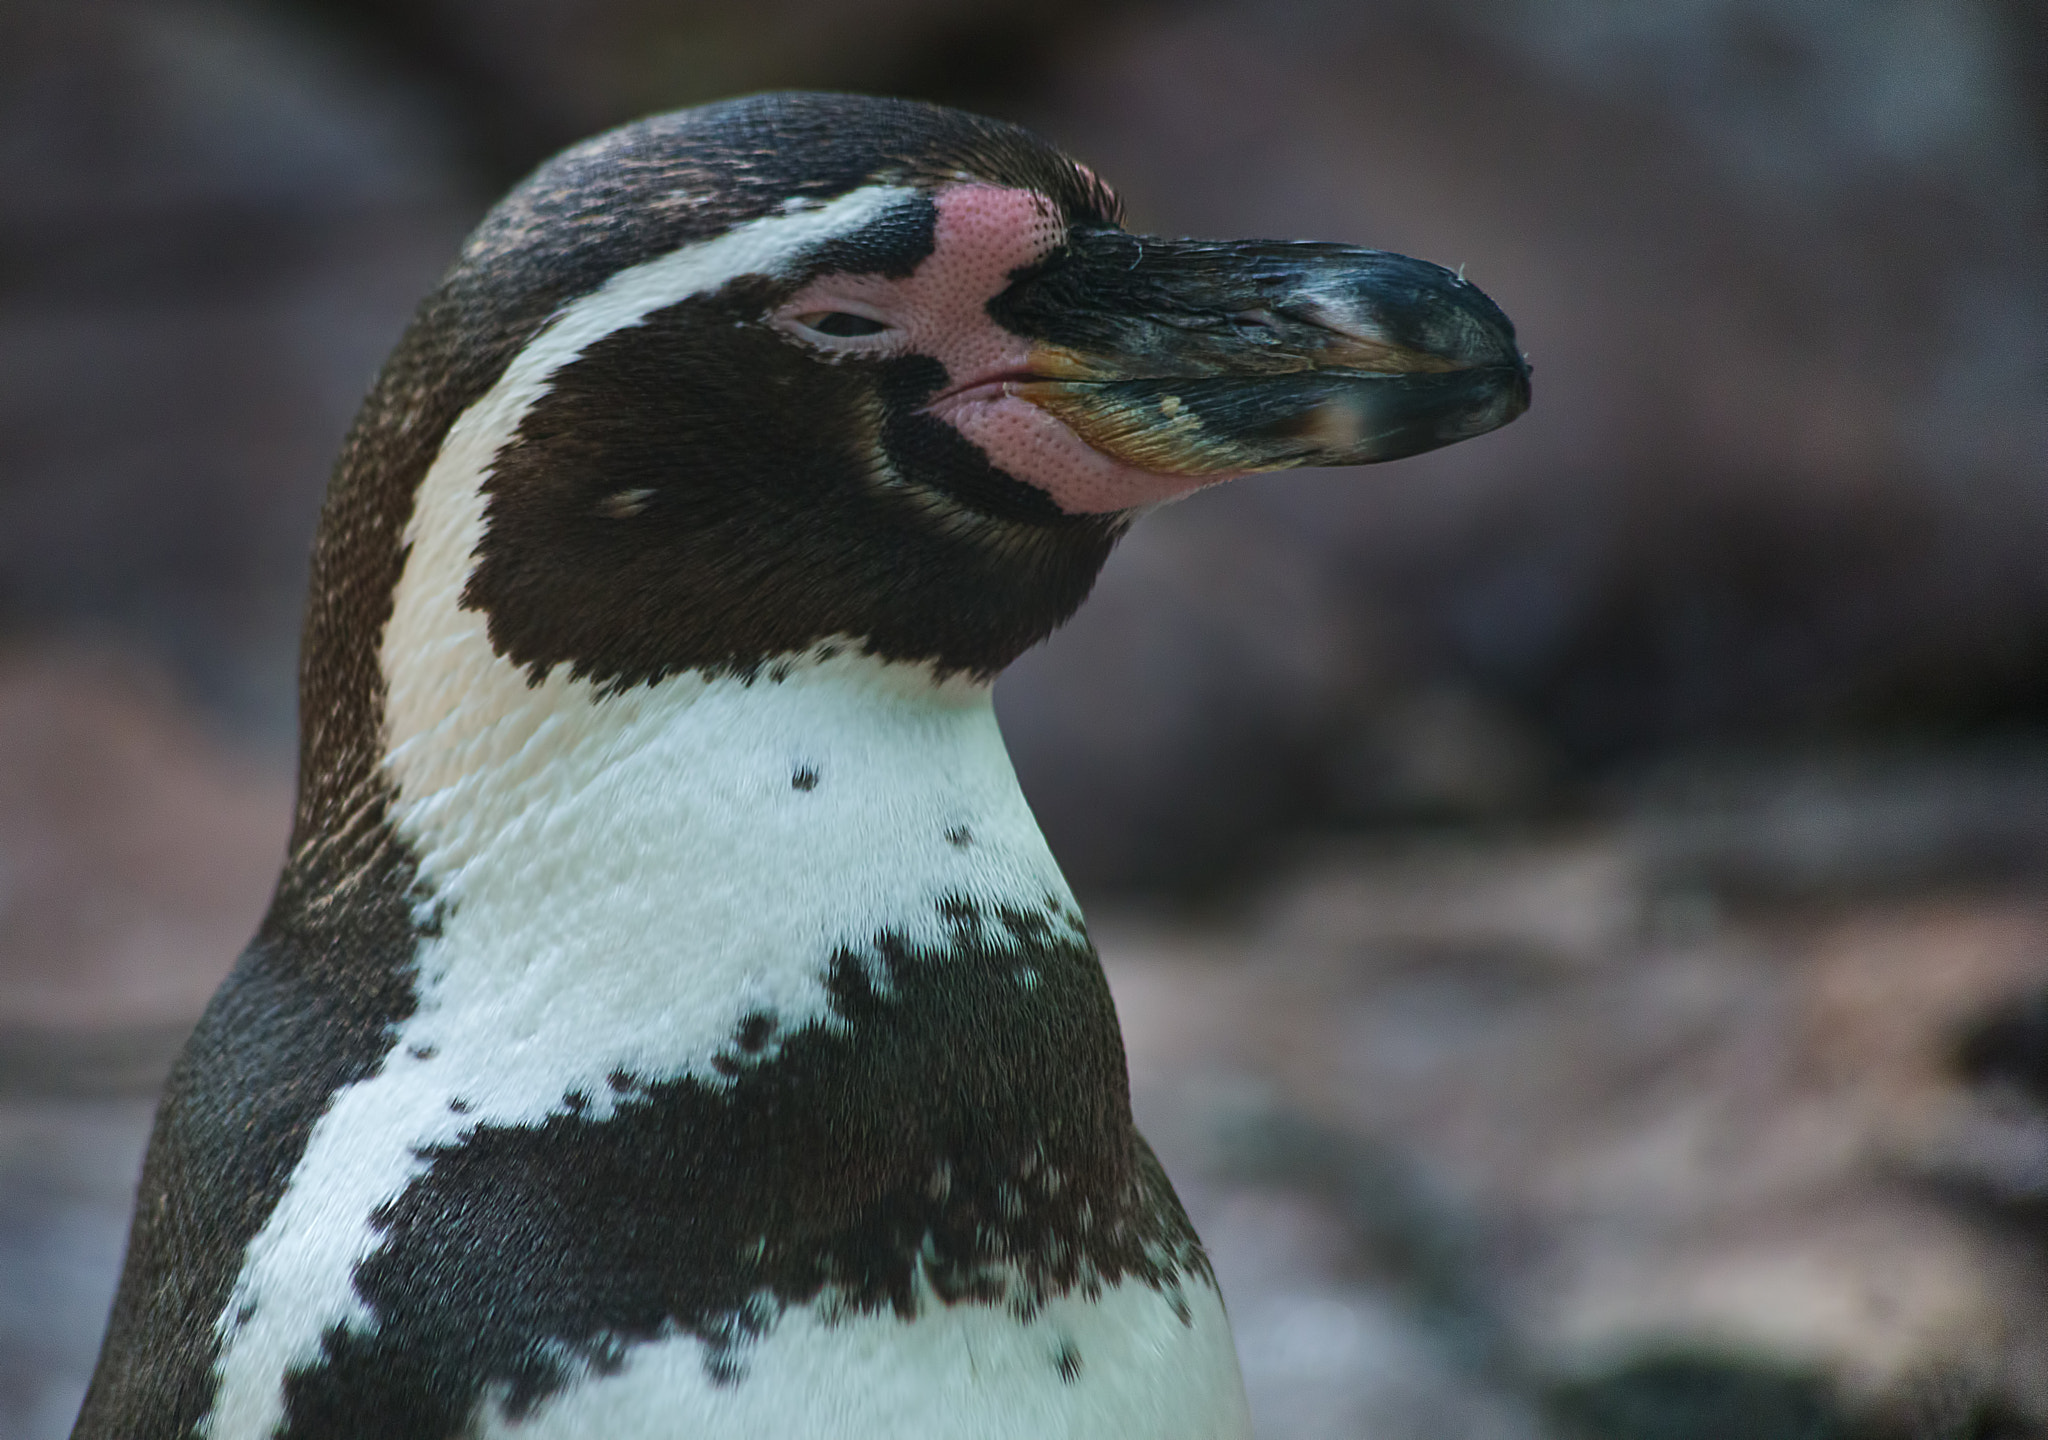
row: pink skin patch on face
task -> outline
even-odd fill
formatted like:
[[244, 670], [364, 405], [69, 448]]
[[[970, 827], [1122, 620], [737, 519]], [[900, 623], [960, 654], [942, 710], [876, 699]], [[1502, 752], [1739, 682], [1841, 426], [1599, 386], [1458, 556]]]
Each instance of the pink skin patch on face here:
[[[936, 191], [937, 218], [934, 250], [906, 280], [871, 275], [822, 276], [776, 310], [775, 324], [816, 348], [849, 355], [926, 354], [943, 364], [948, 382], [927, 409], [977, 445], [998, 469], [1045, 492], [1066, 514], [1105, 513], [1154, 504], [1230, 476], [1173, 477], [1127, 465], [1095, 449], [1047, 412], [1012, 392], [1015, 384], [1031, 378], [1031, 343], [995, 323], [986, 304], [1008, 287], [1012, 273], [1040, 260], [1059, 244], [1065, 232], [1055, 204], [1036, 191], [962, 182]], [[887, 333], [837, 339], [812, 331], [802, 321], [833, 312], [851, 313], [889, 326]]]

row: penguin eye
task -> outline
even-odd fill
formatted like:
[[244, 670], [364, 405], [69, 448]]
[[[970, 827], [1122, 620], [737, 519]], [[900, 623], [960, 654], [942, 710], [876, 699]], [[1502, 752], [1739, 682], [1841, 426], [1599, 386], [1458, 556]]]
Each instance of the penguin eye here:
[[819, 334], [836, 338], [855, 338], [881, 334], [889, 328], [886, 324], [861, 315], [842, 311], [813, 312], [796, 317], [796, 323]]

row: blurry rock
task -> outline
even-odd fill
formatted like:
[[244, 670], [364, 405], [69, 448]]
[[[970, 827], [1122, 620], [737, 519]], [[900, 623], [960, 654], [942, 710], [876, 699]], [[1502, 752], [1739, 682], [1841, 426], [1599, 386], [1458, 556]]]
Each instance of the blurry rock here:
[[[1560, 1440], [1665, 1440], [1752, 1433], [1891, 1440], [2048, 1434], [2048, 1306], [2043, 1305], [2042, 1115], [1991, 1092], [2025, 1084], [2037, 995], [2048, 986], [2048, 916], [2029, 880], [1957, 891], [1896, 885], [1785, 910], [1731, 904], [1709, 926], [1677, 936], [1659, 922], [1658, 876], [1625, 826], [1548, 838], [1327, 849], [1242, 910], [1235, 928], [1199, 932], [1109, 909], [1094, 925], [1126, 1025], [1141, 1116], [1177, 1178], [1214, 1217], [1251, 1206], [1290, 1233], [1325, 1234], [1317, 1265], [1290, 1269], [1249, 1229], [1204, 1219], [1235, 1316], [1253, 1315], [1249, 1344], [1274, 1439], [1319, 1433], [1305, 1416], [1392, 1414], [1399, 1388], [1376, 1358], [1295, 1406], [1278, 1378], [1353, 1336], [1379, 1335], [1361, 1355], [1418, 1354], [1408, 1379], [1437, 1374]], [[1228, 1139], [1262, 1112], [1252, 1146]], [[1459, 1340], [1494, 1326], [1497, 1346]]]
[[1825, 1378], [1812, 1372], [1745, 1357], [1678, 1354], [1640, 1357], [1602, 1375], [1559, 1385], [1552, 1404], [1568, 1440], [1748, 1440], [1850, 1440], [1864, 1433], [1849, 1420]]
[[[226, 750], [152, 672], [112, 656], [0, 651], [0, 1088], [106, 1088], [81, 1055], [120, 1064], [123, 1044], [152, 1045], [160, 1068], [256, 927], [281, 861], [290, 814], [290, 777], [279, 767]], [[145, 1068], [131, 1082], [146, 1094], [162, 1076]]]
[[1976, 1086], [2005, 1086], [2048, 1110], [2048, 989], [2008, 998], [1975, 1018], [1958, 1037], [1955, 1055], [1958, 1072]]
[[1204, 1239], [1232, 1263], [1219, 1263], [1219, 1277], [1228, 1290], [1239, 1358], [1259, 1435], [1274, 1440], [1310, 1440], [1314, 1437], [1363, 1436], [1379, 1440], [1537, 1440], [1543, 1433], [1535, 1407], [1524, 1398], [1484, 1385], [1444, 1356], [1398, 1302], [1368, 1287], [1333, 1280], [1304, 1266], [1292, 1273], [1275, 1259], [1274, 1231], [1318, 1228], [1314, 1219], [1289, 1214], [1304, 1202], [1269, 1191], [1239, 1195], [1203, 1220]]
[[1504, 706], [1489, 703], [1462, 686], [1419, 686], [1391, 697], [1362, 717], [1350, 734], [1340, 735], [1326, 763], [1328, 818], [1381, 821], [1486, 818], [1530, 813], [1545, 795], [1554, 759], [1526, 725]]
[[641, 114], [767, 89], [790, 88], [914, 94], [948, 103], [989, 102], [1036, 85], [1049, 55], [1085, 44], [1089, 32], [1130, 0], [1042, 0], [1028, 15], [948, 0], [706, 0], [682, 7], [653, 0], [290, 0], [291, 5], [377, 49], [386, 61], [439, 88], [469, 129], [465, 148], [499, 185], [511, 182], [549, 151]]
[[1668, 763], [1633, 786], [1630, 812], [1651, 882], [1663, 889], [1748, 897], [1813, 898], [1941, 884], [2010, 880], [2039, 875], [2048, 852], [2048, 747], [2008, 743], [1942, 751], [1838, 750], [1822, 754]]
[[1519, 845], [1452, 835], [1427, 841], [1348, 845], [1319, 844], [1272, 882], [1251, 910], [1263, 931], [1290, 946], [1368, 964], [1411, 953], [1442, 957], [1506, 955], [1512, 964], [1587, 966], [1609, 963], [1643, 940], [1645, 898], [1640, 864], [1606, 835], [1577, 844], [1555, 840], [1539, 845]]
[[0, 1080], [0, 1436], [7, 1440], [58, 1440], [69, 1433], [88, 1383], [118, 1276], [153, 1100], [135, 1097], [89, 1100], [10, 1096]]
[[1255, 494], [1203, 496], [1214, 504], [1182, 504], [1146, 518], [1113, 556], [1082, 616], [1051, 644], [1024, 655], [1001, 681], [997, 705], [1021, 780], [1064, 866], [1083, 884], [1173, 886], [1253, 863], [1280, 830], [1320, 807], [1318, 761], [1332, 714], [1345, 713], [1378, 681], [1382, 656], [1370, 615], [1342, 602], [1333, 578], [1259, 507]]
[[289, 820], [290, 777], [276, 761], [254, 761], [224, 746], [151, 666], [110, 651], [88, 653], [0, 648], [0, 1438], [54, 1440], [67, 1432], [84, 1391], [114, 1287], [155, 1090], [207, 997], [252, 933], [275, 877]]
[[165, 658], [221, 712], [280, 746], [288, 745], [297, 631], [312, 527], [333, 453], [366, 384], [418, 298], [450, 256], [475, 202], [451, 171], [435, 117], [410, 96], [320, 41], [246, 7], [199, 0], [21, 0], [0, 12], [0, 364], [9, 381], [0, 397], [0, 623], [14, 629], [111, 630]]
[[1456, 1205], [1441, 1207], [1427, 1177], [1409, 1166], [1413, 1153], [1316, 1125], [1237, 1067], [1246, 1008], [1238, 947], [1213, 935], [1112, 918], [1097, 927], [1124, 1025], [1139, 1123], [1167, 1166], [1211, 1254], [1228, 1303], [1257, 1433], [1266, 1440], [1314, 1440], [1351, 1434], [1433, 1440], [1536, 1440], [1542, 1433], [1535, 1397], [1498, 1370], [1490, 1297], [1470, 1292], [1489, 1278], [1469, 1252]]

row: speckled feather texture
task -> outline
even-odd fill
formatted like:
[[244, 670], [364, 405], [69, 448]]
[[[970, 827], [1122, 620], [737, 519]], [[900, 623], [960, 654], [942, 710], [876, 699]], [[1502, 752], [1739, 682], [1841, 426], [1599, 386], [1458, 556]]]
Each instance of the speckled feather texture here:
[[[1132, 1125], [1118, 1020], [1078, 909], [1017, 787], [989, 702], [994, 675], [1074, 611], [1121, 531], [1143, 507], [1218, 478], [1200, 409], [1165, 408], [1142, 465], [1031, 394], [1171, 361], [1147, 309], [1094, 351], [1071, 335], [1073, 309], [1182, 305], [1197, 372], [1243, 390], [1370, 350], [1399, 385], [1388, 453], [1472, 418], [1525, 404], [1527, 373], [1491, 303], [1414, 261], [1375, 319], [1327, 289], [1363, 252], [1300, 246], [1307, 320], [1248, 319], [1218, 307], [1291, 280], [1282, 247], [1176, 256], [1168, 284], [1080, 237], [1116, 231], [1115, 201], [1093, 175], [1019, 130], [928, 106], [830, 96], [768, 96], [646, 121], [558, 156], [488, 217], [391, 358], [343, 452], [317, 542], [303, 673], [301, 793], [292, 850], [269, 915], [187, 1046], [158, 1114], [125, 1272], [77, 1439], [529, 1436], [1028, 1437], [1233, 1440], [1249, 1428], [1222, 1298], [1171, 1186]], [[1325, 430], [1282, 418], [1229, 444], [1311, 457]]]
[[[122, 1307], [157, 1333], [117, 1324], [79, 1434], [965, 1435], [1232, 1434], [1243, 1416], [1225, 1322], [1198, 1245], [1128, 1123], [1114, 1019], [1071, 899], [1015, 787], [982, 680], [865, 652], [861, 635], [824, 633], [761, 678], [727, 656], [627, 687], [579, 657], [536, 670], [492, 644], [490, 609], [463, 604], [484, 545], [492, 468], [534, 408], [594, 345], [744, 276], [783, 276], [819, 248], [929, 203], [905, 186], [870, 185], [767, 213], [620, 270], [549, 317], [445, 428], [408, 504], [377, 650], [376, 767], [296, 850], [298, 874], [186, 1056], [153, 1151], [150, 1186], [179, 1217], [139, 1233]], [[237, 1205], [193, 1193], [236, 1127], [273, 1140]], [[174, 1250], [231, 1280], [216, 1309], [134, 1269]], [[396, 977], [350, 1038], [317, 1013], [371, 998], [373, 972]], [[1043, 1135], [1043, 1119], [1066, 1111], [1080, 1122]]]

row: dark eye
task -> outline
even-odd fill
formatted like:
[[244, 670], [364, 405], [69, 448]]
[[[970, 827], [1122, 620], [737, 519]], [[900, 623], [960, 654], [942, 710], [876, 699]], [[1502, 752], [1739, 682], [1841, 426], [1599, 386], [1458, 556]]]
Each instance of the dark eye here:
[[826, 312], [800, 317], [800, 322], [808, 328], [826, 336], [848, 338], [868, 336], [882, 333], [890, 327], [882, 323], [850, 312]]

